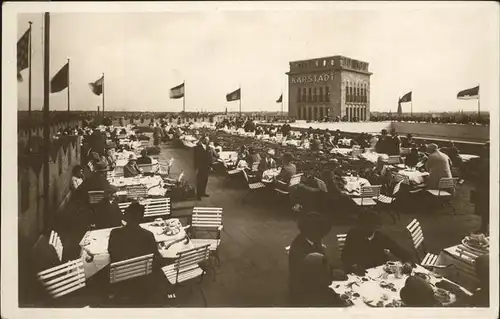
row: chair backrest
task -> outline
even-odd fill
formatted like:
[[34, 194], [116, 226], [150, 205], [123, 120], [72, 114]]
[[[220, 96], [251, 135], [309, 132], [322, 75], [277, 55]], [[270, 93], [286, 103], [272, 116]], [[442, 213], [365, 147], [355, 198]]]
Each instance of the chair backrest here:
[[416, 250], [423, 243], [424, 239], [424, 237], [422, 229], [420, 224], [417, 219], [413, 219], [407, 227], [408, 230], [412, 238], [413, 245]]
[[122, 212], [122, 214], [129, 205], [130, 207], [131, 202], [120, 202], [122, 203], [118, 203], [118, 205], [119, 207]]
[[153, 266], [153, 254], [150, 254], [142, 256], [133, 258], [117, 262], [112, 263], [110, 266], [110, 283], [115, 283], [126, 280], [134, 278], [151, 274]]
[[291, 177], [289, 185], [290, 186], [298, 185], [300, 182], [303, 175], [303, 173], [299, 173], [301, 174], [296, 174]]
[[442, 178], [439, 180], [438, 189], [446, 189], [455, 190], [457, 182], [458, 182], [458, 178]]
[[317, 182], [318, 188], [322, 191], [326, 193], [327, 192], [328, 192], [327, 186], [326, 185], [324, 181], [320, 179], [315, 177], [315, 181]]
[[400, 150], [400, 154], [403, 155], [409, 155], [411, 150], [410, 148], [401, 148]]
[[403, 181], [400, 181], [394, 186], [393, 191], [392, 193], [393, 197], [400, 191], [401, 183], [402, 185]]
[[372, 186], [362, 186], [361, 188], [360, 197], [365, 198], [371, 198], [378, 197], [380, 194], [381, 185], [374, 185]]
[[140, 143], [142, 147], [148, 147], [149, 145], [149, 140], [140, 140]]
[[43, 285], [49, 294], [54, 298], [58, 298], [77, 290], [85, 286], [85, 276], [82, 259], [76, 259], [78, 260], [73, 260], [58, 266], [42, 271], [37, 274], [38, 279]]
[[87, 165], [90, 171], [93, 172], [94, 172], [95, 169], [93, 164], [92, 161], [89, 161]]
[[89, 204], [96, 204], [100, 202], [104, 197], [104, 190], [97, 190], [93, 191], [88, 191], [88, 200]]
[[222, 226], [222, 218], [223, 208], [213, 207], [193, 207], [192, 224], [192, 228], [217, 228]]
[[150, 217], [161, 216], [169, 216], [171, 213], [170, 198], [148, 198], [144, 203], [145, 207], [144, 218]]
[[347, 234], [337, 234], [337, 237], [338, 247], [341, 253], [342, 253], [345, 246]]
[[131, 186], [126, 186], [127, 197], [135, 199], [140, 198], [145, 198], [147, 195], [147, 187], [143, 185], [129, 185]]
[[137, 166], [142, 170], [143, 173], [152, 173], [153, 171], [153, 167], [157, 165], [149, 164], [142, 164]]
[[[184, 273], [191, 272], [194, 268], [198, 267], [199, 264], [208, 260], [210, 252], [209, 248], [210, 244], [199, 246], [188, 250], [182, 251], [177, 253], [178, 258], [177, 258], [172, 271], [175, 271], [176, 275], [175, 284], [183, 281], [182, 278]], [[170, 274], [166, 274], [168, 278]]]
[[396, 155], [394, 156], [389, 156], [387, 162], [387, 163], [392, 165], [393, 164], [400, 164], [401, 157], [400, 155]]
[[52, 230], [49, 239], [49, 244], [54, 247], [60, 261], [62, 261], [63, 247], [62, 243], [59, 236], [57, 232], [53, 231]]
[[409, 176], [397, 173], [396, 173], [393, 178], [395, 182], [403, 182], [405, 184], [409, 185], [410, 183]]

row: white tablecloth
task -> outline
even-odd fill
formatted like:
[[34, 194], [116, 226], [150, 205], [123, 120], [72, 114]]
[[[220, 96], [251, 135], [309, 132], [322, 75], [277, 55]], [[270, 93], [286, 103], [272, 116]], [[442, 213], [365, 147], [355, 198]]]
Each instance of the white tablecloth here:
[[[81, 258], [83, 262], [85, 277], [88, 278], [92, 276], [100, 270], [110, 264], [110, 257], [108, 249], [109, 236], [112, 228], [88, 231], [84, 236], [80, 243], [80, 247], [82, 247]], [[153, 233], [155, 237], [156, 242], [167, 244], [185, 237], [186, 233], [183, 228], [178, 234], [172, 236], [168, 236], [164, 234], [160, 234], [161, 231], [161, 227], [150, 225], [154, 222], [140, 224], [141, 227]], [[187, 244], [183, 241], [174, 244], [166, 250], [161, 248], [160, 244], [159, 245], [159, 251], [163, 258], [176, 258], [179, 251], [190, 249], [194, 247], [190, 240]], [[87, 261], [87, 258], [91, 255], [93, 255], [93, 261]]]
[[342, 178], [345, 182], [344, 189], [345, 193], [347, 193], [350, 195], [354, 196], [358, 196], [360, 195], [361, 187], [365, 186], [369, 186], [371, 185], [369, 181], [367, 179], [359, 177], [349, 176], [343, 176]]
[[374, 152], [364, 152], [366, 153], [362, 153], [359, 157], [364, 159], [370, 162], [375, 163], [376, 163], [378, 158], [381, 154]]
[[[333, 281], [330, 288], [340, 295], [344, 294], [351, 295], [350, 301], [351, 300], [354, 306], [368, 307], [365, 301], [370, 303], [371, 306], [376, 306], [377, 302], [383, 299], [382, 297], [385, 295], [384, 305], [386, 305], [394, 300], [401, 302], [400, 291], [404, 286], [408, 275], [403, 275], [399, 278], [396, 278], [395, 275], [391, 274], [385, 279], [380, 277], [386, 272], [383, 269], [384, 266], [379, 266], [367, 270], [367, 273], [364, 277], [369, 281], [363, 281], [361, 276], [350, 274], [349, 273], [347, 281]], [[417, 264], [417, 267], [413, 269], [413, 272], [417, 272], [424, 273], [429, 275], [429, 280], [432, 285], [444, 278], [438, 278], [431, 272]], [[381, 287], [380, 284], [383, 281], [393, 284], [396, 291]], [[355, 293], [359, 294], [359, 297], [351, 296]]]
[[[167, 190], [163, 188], [164, 184], [161, 176], [156, 175], [154, 176], [147, 176], [131, 177], [127, 178], [121, 177], [116, 178], [112, 177], [109, 179], [110, 185], [119, 188], [124, 188], [127, 186], [143, 185], [147, 187], [148, 191], [147, 196], [164, 196]], [[125, 195], [124, 190], [121, 190], [116, 194], [121, 195]]]
[[335, 154], [348, 155], [352, 153], [352, 149], [350, 148], [333, 148], [330, 152], [331, 154]]
[[459, 154], [459, 155], [462, 159], [463, 162], [468, 162], [469, 160], [478, 158], [480, 157], [476, 155], [466, 154]]
[[417, 170], [405, 169], [404, 170], [400, 170], [396, 173], [410, 177], [409, 178], [410, 184], [419, 185], [424, 183], [426, 177], [430, 174], [427, 172], [421, 172]]
[[278, 168], [274, 169], [270, 169], [263, 172], [262, 177], [262, 182], [269, 183], [273, 181], [279, 174], [281, 170], [281, 168]]

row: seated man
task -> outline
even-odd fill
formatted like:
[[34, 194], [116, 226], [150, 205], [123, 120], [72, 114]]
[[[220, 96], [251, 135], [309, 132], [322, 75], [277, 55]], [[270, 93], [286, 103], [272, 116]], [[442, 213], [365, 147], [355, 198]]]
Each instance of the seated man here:
[[367, 209], [360, 212], [358, 227], [353, 228], [347, 233], [345, 245], [342, 255], [342, 260], [346, 273], [353, 273], [364, 275], [366, 269], [372, 268], [381, 265], [390, 260], [397, 258], [404, 262], [411, 261], [410, 254], [403, 249], [394, 241], [389, 237], [378, 230], [381, 224], [380, 217], [375, 213]]
[[292, 163], [293, 159], [292, 155], [289, 153], [285, 153], [282, 158], [282, 166], [281, 170], [279, 174], [276, 178], [277, 180], [287, 184], [289, 183], [292, 177], [292, 176], [296, 174], [296, 168], [295, 164]]
[[144, 229], [139, 225], [144, 216], [144, 206], [134, 201], [125, 211], [124, 216], [126, 222], [125, 226], [111, 230], [108, 247], [111, 263], [125, 260], [150, 254], [154, 254], [153, 261], [153, 274], [147, 277], [139, 277], [122, 282], [120, 289], [116, 289], [118, 292], [133, 296], [144, 301], [149, 301], [150, 297], [158, 293], [154, 288], [165, 283], [163, 274], [161, 273], [162, 257], [158, 250], [158, 247], [154, 235], [149, 231]]
[[327, 235], [331, 227], [329, 222], [322, 216], [318, 213], [314, 212], [310, 212], [299, 219], [298, 226], [300, 233], [293, 241], [290, 247], [289, 256], [289, 286], [292, 299], [297, 302], [300, 297], [302, 289], [301, 270], [302, 264], [307, 255], [313, 253], [319, 253], [324, 255], [324, 248], [321, 242], [322, 238]]
[[269, 149], [267, 153], [265, 153], [263, 158], [261, 160], [258, 169], [260, 175], [262, 175], [263, 172], [267, 170], [276, 168], [276, 162], [272, 157], [273, 154], [274, 156], [274, 150], [270, 149]]
[[118, 227], [122, 225], [123, 216], [119, 207], [115, 200], [116, 189], [110, 186], [104, 190], [104, 198], [98, 203], [91, 219], [93, 225], [94, 224], [96, 229], [102, 229], [107, 228]]
[[138, 166], [137, 163], [137, 158], [135, 154], [130, 154], [129, 158], [129, 162], [125, 165], [123, 169], [124, 171], [124, 177], [133, 177], [141, 174], [142, 172]]
[[417, 276], [409, 276], [405, 282], [405, 286], [401, 289], [400, 294], [401, 299], [406, 307], [432, 307], [439, 306], [439, 303], [435, 297], [433, 288], [430, 284], [423, 279]]
[[147, 150], [143, 149], [142, 151], [141, 149], [141, 157], [137, 159], [137, 164], [141, 165], [148, 164], [152, 164], [152, 159], [148, 156], [147, 155]]

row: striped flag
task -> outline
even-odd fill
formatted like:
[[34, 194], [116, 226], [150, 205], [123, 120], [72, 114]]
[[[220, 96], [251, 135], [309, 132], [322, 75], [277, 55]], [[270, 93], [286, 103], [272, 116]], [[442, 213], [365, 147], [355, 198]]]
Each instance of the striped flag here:
[[25, 69], [28, 68], [29, 64], [29, 47], [30, 33], [30, 29], [28, 29], [18, 41], [17, 44], [17, 75], [18, 81], [22, 82], [23, 80], [22, 76], [20, 72]]
[[185, 84], [183, 83], [179, 85], [170, 89], [170, 98], [172, 99], [176, 99], [183, 98], [185, 90], [184, 91]]
[[92, 92], [96, 95], [101, 95], [103, 91], [104, 78], [104, 74], [103, 76], [94, 82], [93, 83], [89, 83], [89, 86]]
[[282, 93], [276, 102], [277, 103], [281, 103], [282, 101], [283, 96]]
[[462, 99], [466, 100], [471, 99], [478, 99], [479, 97], [479, 84], [478, 86], [468, 89], [461, 91], [457, 94], [457, 99]]
[[237, 89], [237, 90], [226, 95], [226, 98], [227, 102], [233, 101], [240, 100], [241, 96], [241, 89]]

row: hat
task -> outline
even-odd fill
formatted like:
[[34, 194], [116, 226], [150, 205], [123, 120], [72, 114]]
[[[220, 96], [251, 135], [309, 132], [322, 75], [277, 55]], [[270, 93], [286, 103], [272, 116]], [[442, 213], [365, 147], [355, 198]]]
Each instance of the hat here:
[[437, 302], [434, 296], [434, 291], [430, 284], [423, 279], [417, 276], [411, 276], [406, 279], [405, 285], [400, 292], [400, 296], [402, 300], [406, 306], [415, 307], [420, 307], [433, 306], [437, 304]]
[[438, 149], [438, 146], [436, 144], [432, 143], [432, 144], [427, 145], [427, 151], [428, 153], [432, 153]]
[[267, 153], [268, 154], [272, 156], [276, 155], [275, 154], [275, 153], [274, 149], [269, 149]]
[[124, 220], [128, 223], [140, 223], [142, 220], [144, 216], [144, 210], [145, 210], [144, 206], [140, 204], [137, 202], [133, 202], [125, 209], [124, 214]]
[[129, 155], [129, 160], [137, 160], [137, 158], [135, 154], [133, 153]]

